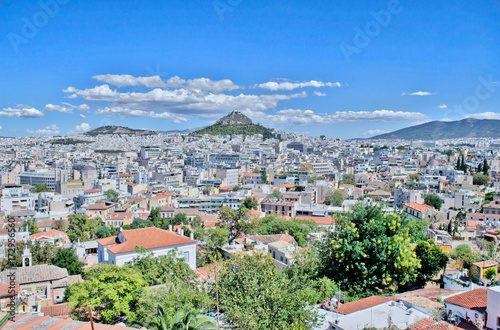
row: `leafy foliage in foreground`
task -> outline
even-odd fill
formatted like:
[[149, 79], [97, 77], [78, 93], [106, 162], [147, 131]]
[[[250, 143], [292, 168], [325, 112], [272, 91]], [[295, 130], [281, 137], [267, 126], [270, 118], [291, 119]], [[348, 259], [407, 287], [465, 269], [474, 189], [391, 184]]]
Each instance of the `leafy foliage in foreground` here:
[[267, 254], [254, 253], [253, 255], [245, 255], [237, 256], [226, 262], [221, 272], [218, 283], [219, 300], [221, 308], [236, 328], [247, 329], [288, 329], [299, 328], [310, 329], [318, 320], [318, 315], [311, 308], [311, 297], [310, 292], [291, 280], [282, 272], [278, 271], [272, 258]]
[[417, 270], [420, 266], [420, 262], [410, 244], [409, 229], [410, 219], [393, 214], [385, 215], [380, 208], [374, 207], [363, 208], [359, 206], [353, 209], [353, 211], [340, 217], [337, 224], [338, 230], [330, 233], [320, 247], [321, 261], [324, 267], [322, 274], [358, 292], [376, 291], [393, 286], [397, 286], [416, 279]]

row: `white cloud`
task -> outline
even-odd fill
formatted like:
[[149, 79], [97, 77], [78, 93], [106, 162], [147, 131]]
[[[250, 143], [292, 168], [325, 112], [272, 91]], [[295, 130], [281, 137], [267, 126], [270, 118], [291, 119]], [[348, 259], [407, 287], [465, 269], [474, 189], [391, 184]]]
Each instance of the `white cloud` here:
[[299, 88], [310, 87], [341, 87], [341, 84], [338, 82], [333, 83], [331, 82], [324, 82], [313, 80], [309, 81], [303, 82], [294, 82], [296, 83], [288, 82], [268, 82], [259, 84], [255, 84], [254, 87], [255, 88], [267, 89], [272, 91], [281, 90], [291, 90]]
[[[114, 109], [126, 109], [127, 114], [131, 111], [154, 118], [177, 118], [181, 120], [187, 115], [205, 118], [227, 113], [227, 111], [253, 109], [257, 111], [261, 111], [276, 107], [280, 101], [306, 97], [308, 93], [304, 92], [293, 94], [255, 95], [243, 94], [235, 95], [219, 94], [205, 91], [182, 88], [172, 90], [156, 88], [147, 92], [121, 92], [106, 85], [102, 85], [82, 90], [71, 87], [63, 90], [87, 101], [102, 102], [108, 102], [104, 107], [94, 112], [99, 115], [113, 113]], [[115, 114], [124, 115], [121, 110]]]
[[110, 74], [103, 75], [97, 75], [92, 78], [119, 87], [142, 86], [151, 88], [166, 87], [178, 88], [195, 89], [208, 91], [212, 91], [218, 93], [226, 90], [229, 91], [244, 88], [227, 79], [216, 81], [206, 78], [198, 78], [187, 80], [185, 80], [177, 76], [169, 78], [166, 82], [159, 77], [158, 75], [146, 77], [136, 77], [125, 74], [116, 75]]
[[101, 116], [108, 117], [114, 116], [116, 115], [124, 117], [146, 117], [160, 119], [171, 119], [175, 123], [179, 123], [183, 121], [188, 121], [184, 116], [170, 113], [166, 112], [161, 113], [157, 113], [153, 111], [137, 110], [131, 109], [124, 107], [106, 107], [96, 110], [96, 114]]
[[167, 87], [177, 88], [196, 89], [215, 92], [218, 93], [226, 90], [229, 91], [237, 89], [242, 89], [243, 87], [238, 85], [234, 83], [229, 79], [225, 79], [218, 81], [214, 81], [210, 79], [206, 78], [198, 78], [187, 80], [182, 79], [177, 76], [175, 76], [168, 79], [166, 83]]
[[260, 111], [254, 111], [248, 110], [243, 112], [249, 116], [262, 123], [272, 123], [276, 125], [298, 125], [321, 124], [330, 124], [342, 122], [369, 121], [377, 121], [381, 122], [407, 120], [422, 119], [428, 118], [424, 114], [416, 112], [410, 112], [387, 110], [363, 111], [356, 112], [352, 111], [340, 111], [329, 114], [325, 113], [316, 113], [311, 110], [289, 109], [279, 111], [274, 116]]
[[500, 113], [490, 112], [483, 112], [485, 113], [480, 113], [469, 115], [466, 116], [466, 118], [485, 119], [500, 119]]
[[441, 104], [443, 105], [439, 105], [440, 110], [441, 109], [445, 109], [449, 107], [445, 104]]
[[365, 135], [363, 136], [374, 136], [387, 133], [390, 131], [385, 130], [375, 129], [373, 130], [369, 130], [363, 134]]
[[93, 80], [94, 79], [119, 87], [141, 86], [152, 87], [150, 88], [159, 87], [166, 87], [165, 83], [158, 75], [146, 77], [135, 77], [131, 75], [125, 74], [106, 74], [104, 75], [99, 75], [93, 76]]
[[405, 92], [400, 95], [417, 96], [426, 96], [436, 94], [434, 93], [433, 93], [425, 91], [420, 91], [416, 92], [410, 93], [405, 93]]
[[54, 125], [47, 126], [44, 128], [36, 130], [34, 129], [27, 129], [27, 132], [31, 134], [46, 135], [56, 135], [60, 133], [59, 129], [56, 124], [52, 124]]
[[326, 93], [318, 92], [319, 91], [314, 91], [314, 94], [317, 96], [326, 96]]
[[79, 125], [76, 125], [75, 129], [72, 131], [70, 132], [75, 133], [81, 133], [89, 131], [91, 128], [89, 124], [87, 123], [83, 123]]
[[56, 105], [51, 104], [47, 104], [45, 107], [45, 111], [49, 112], [56, 111], [64, 113], [73, 113], [73, 107], [67, 107]]
[[20, 104], [13, 108], [0, 108], [0, 117], [7, 117], [24, 118], [22, 119], [29, 118], [36, 118], [44, 116], [44, 113], [30, 106]]
[[81, 118], [86, 118], [88, 117], [82, 114], [79, 114]]
[[4, 127], [0, 126], [0, 130], [4, 129], [2, 128]]
[[443, 118], [439, 120], [443, 122], [447, 122], [454, 121], [450, 118]]

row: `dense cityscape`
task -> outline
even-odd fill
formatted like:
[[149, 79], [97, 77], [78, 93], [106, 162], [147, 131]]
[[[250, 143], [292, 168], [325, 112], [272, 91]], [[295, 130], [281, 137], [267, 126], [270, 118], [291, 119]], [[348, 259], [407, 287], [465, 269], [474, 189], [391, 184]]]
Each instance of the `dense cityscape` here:
[[223, 134], [238, 129], [252, 130], [255, 123], [235, 110], [207, 128], [189, 133], [161, 133], [110, 126], [67, 137], [50, 136], [1, 139], [0, 208], [3, 215], [2, 244], [2, 309], [15, 314], [16, 321], [4, 326], [8, 329], [24, 324], [51, 322], [75, 327], [91, 322], [134, 328], [160, 329], [190, 326], [194, 329], [231, 328], [254, 329], [437, 329], [472, 326], [493, 328], [498, 311], [498, 238], [500, 231], [500, 139], [411, 140], [347, 140], [313, 137], [276, 130], [263, 134]]
[[500, 2], [496, 0], [461, 1], [401, 0], [344, 1], [254, 0], [105, 0], [0, 0], [0, 330], [500, 330], [500, 51]]

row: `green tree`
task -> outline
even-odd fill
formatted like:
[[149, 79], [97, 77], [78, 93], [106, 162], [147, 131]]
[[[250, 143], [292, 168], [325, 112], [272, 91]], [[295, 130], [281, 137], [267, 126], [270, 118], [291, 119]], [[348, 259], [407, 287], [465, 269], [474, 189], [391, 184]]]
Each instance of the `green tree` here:
[[331, 191], [326, 195], [325, 199], [325, 203], [326, 205], [341, 206], [343, 201], [344, 201], [344, 196], [341, 191], [337, 190], [333, 191]]
[[467, 171], [468, 165], [467, 166], [465, 159], [465, 157], [462, 153], [461, 166], [461, 170], [465, 172]]
[[102, 221], [100, 218], [90, 218], [86, 215], [79, 215], [73, 214], [68, 216], [69, 226], [68, 224], [67, 234], [71, 241], [74, 242], [79, 240], [82, 241], [86, 241], [95, 239], [95, 234], [97, 230], [101, 227]]
[[324, 266], [322, 273], [335, 281], [339, 281], [354, 291], [366, 292], [386, 288], [392, 285], [402, 285], [415, 279], [417, 270], [420, 266], [419, 261], [410, 244], [412, 240], [409, 236], [409, 219], [395, 214], [384, 214], [379, 207], [370, 207], [364, 208], [356, 205], [351, 212], [344, 214], [337, 219], [338, 230], [330, 233], [320, 245], [321, 262]]
[[61, 248], [56, 250], [57, 251], [53, 259], [53, 264], [56, 266], [67, 269], [69, 275], [83, 274], [83, 269], [84, 263], [79, 261], [74, 249], [72, 248]]
[[289, 221], [281, 218], [277, 218], [265, 223], [258, 228], [258, 232], [263, 235], [282, 234], [286, 232], [292, 236], [300, 246], [307, 246], [308, 238], [308, 233], [311, 232], [316, 231], [317, 227], [315, 223], [310, 224], [311, 226], [305, 223], [301, 223], [297, 221]]
[[272, 193], [271, 195], [279, 200], [280, 199], [282, 198], [283, 194], [282, 195], [281, 191], [275, 189]]
[[186, 214], [184, 213], [177, 213], [172, 219], [171, 224], [174, 225], [188, 224], [188, 219]]
[[131, 268], [139, 271], [147, 285], [151, 286], [173, 282], [190, 283], [195, 281], [196, 275], [183, 258], [180, 258], [176, 255], [177, 251], [171, 251], [166, 255], [164, 255], [155, 257], [152, 252], [148, 252], [142, 253], [127, 264]]
[[215, 252], [217, 248], [220, 248], [228, 243], [229, 229], [225, 227], [218, 227], [214, 228], [209, 228], [204, 230], [201, 240], [205, 242], [207, 247], [210, 251]]
[[420, 261], [421, 267], [417, 270], [416, 284], [420, 286], [420, 287], [424, 287], [426, 283], [434, 278], [439, 272], [439, 271], [445, 267], [448, 261], [448, 258], [446, 254], [442, 252], [441, 248], [437, 245], [431, 240], [423, 240], [419, 242], [415, 248], [415, 252], [417, 257]]
[[479, 172], [477, 173], [483, 172], [483, 163], [479, 163], [476, 171]]
[[260, 172], [261, 174], [261, 180], [263, 184], [267, 184], [268, 182], [267, 173], [265, 169], [264, 169]]
[[497, 270], [494, 268], [490, 268], [486, 270], [484, 275], [486, 279], [490, 280], [491, 281], [496, 278], [497, 274]]
[[456, 170], [461, 170], [462, 168], [461, 162], [461, 158], [460, 155], [457, 159]]
[[488, 172], [490, 168], [486, 159], [486, 157], [483, 162], [482, 170], [483, 174], [488, 176]]
[[48, 188], [47, 184], [36, 184], [35, 187], [30, 188], [30, 192], [35, 193], [48, 192], [53, 191], [49, 188]]
[[489, 176], [479, 173], [477, 173], [473, 175], [473, 184], [476, 185], [487, 185], [489, 181]]
[[163, 226], [163, 219], [161, 216], [161, 208], [159, 207], [155, 207], [153, 208], [152, 208], [148, 217], [148, 219], [155, 227], [160, 228]]
[[471, 264], [481, 260], [481, 259], [480, 255], [476, 252], [473, 251], [470, 246], [466, 244], [462, 244], [453, 249], [450, 253], [450, 257], [457, 261], [459, 260], [463, 262], [463, 266], [466, 268], [470, 267]]
[[55, 220], [53, 224], [52, 225], [52, 229], [63, 231], [65, 230], [66, 225], [64, 221], [62, 220]]
[[408, 180], [413, 181], [420, 181], [421, 178], [419, 174], [415, 173], [416, 174], [411, 174], [408, 176]]
[[65, 300], [72, 307], [72, 316], [81, 321], [89, 321], [88, 306], [90, 306], [98, 319], [103, 323], [108, 324], [113, 324], [126, 321], [131, 322], [135, 320], [141, 289], [146, 284], [141, 274], [138, 270], [128, 267], [121, 267], [103, 263], [99, 263], [84, 273], [84, 282], [71, 285], [67, 290], [65, 294]]
[[56, 249], [54, 245], [48, 242], [44, 242], [36, 241], [33, 243], [29, 241], [27, 242], [20, 242], [16, 244], [14, 253], [12, 258], [9, 261], [6, 257], [0, 264], [0, 267], [2, 271], [10, 267], [22, 267], [22, 255], [26, 246], [32, 255], [32, 265], [51, 264], [55, 254]]
[[442, 205], [442, 200], [437, 195], [433, 194], [426, 194], [424, 197], [424, 202], [425, 204], [433, 207], [437, 210], [441, 210], [440, 209]]
[[[251, 255], [242, 255], [231, 259], [226, 262], [218, 277], [218, 293], [220, 306], [233, 327], [244, 329], [292, 329], [300, 325], [307, 329], [317, 324], [318, 316], [314, 309], [308, 307], [313, 303], [310, 299], [309, 292], [305, 292], [298, 284], [294, 283], [283, 273], [278, 271], [272, 258], [267, 254], [255, 253]], [[211, 286], [213, 292], [214, 286]]]
[[29, 219], [25, 220], [24, 225], [24, 226], [28, 232], [29, 230], [30, 236], [39, 232], [39, 230], [36, 224], [37, 223], [36, 219], [32, 218], [34, 219]]
[[353, 185], [354, 183], [355, 178], [354, 174], [343, 174], [342, 177], [342, 183], [344, 184], [348, 184]]
[[240, 210], [236, 211], [233, 210], [228, 207], [223, 207], [219, 209], [219, 216], [221, 220], [222, 225], [229, 229], [230, 234], [229, 238], [229, 242], [232, 242], [235, 238], [239, 237], [241, 233], [245, 231], [248, 226], [249, 222], [249, 210], [245, 208], [241, 208]]
[[417, 220], [413, 221], [410, 221], [409, 226], [409, 237], [411, 238], [411, 242], [414, 243], [424, 239], [424, 235], [427, 228], [427, 221], [421, 220]]
[[110, 228], [106, 226], [102, 226], [96, 231], [95, 236], [98, 240], [99, 239], [105, 238], [113, 236]]
[[134, 218], [132, 224], [123, 226], [124, 231], [125, 230], [134, 229], [146, 228], [154, 226], [152, 222], [153, 221], [147, 220], [149, 219]]
[[244, 207], [250, 210], [257, 210], [258, 204], [257, 200], [255, 198], [251, 197], [246, 197], [240, 207]]
[[183, 309], [177, 311], [175, 315], [173, 316], [171, 330], [212, 330], [217, 329], [217, 325], [214, 319], [199, 313], [200, 312], [194, 309], [183, 308]]
[[310, 301], [322, 302], [326, 299], [335, 295], [339, 290], [334, 281], [324, 276], [320, 276], [321, 266], [321, 262], [318, 249], [315, 248], [311, 249], [304, 249], [295, 254], [294, 262], [283, 269], [284, 274], [294, 283], [303, 289], [310, 291]]
[[114, 202], [118, 202], [119, 198], [119, 194], [114, 190], [113, 189], [109, 189], [104, 192], [104, 195], [108, 201]]

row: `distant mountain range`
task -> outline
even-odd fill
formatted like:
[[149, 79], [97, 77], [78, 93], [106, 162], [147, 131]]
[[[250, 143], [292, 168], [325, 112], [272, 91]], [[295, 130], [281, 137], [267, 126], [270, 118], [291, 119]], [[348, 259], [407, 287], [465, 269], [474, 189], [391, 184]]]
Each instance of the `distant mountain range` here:
[[231, 113], [219, 119], [212, 125], [191, 133], [191, 134], [196, 135], [210, 134], [211, 135], [246, 135], [262, 134], [265, 139], [273, 137], [272, 130], [263, 126], [257, 124], [253, 124], [252, 120], [240, 112], [236, 111], [232, 111]]
[[91, 136], [95, 136], [105, 134], [105, 135], [110, 134], [115, 134], [136, 135], [155, 135], [158, 133], [155, 131], [147, 130], [133, 129], [125, 127], [117, 126], [104, 126], [89, 131], [84, 134]]
[[500, 138], [500, 120], [478, 119], [469, 118], [464, 120], [444, 122], [446, 121], [435, 121], [398, 130], [393, 132], [379, 135], [369, 138], [370, 139], [393, 139], [416, 140], [435, 140], [461, 138]]

